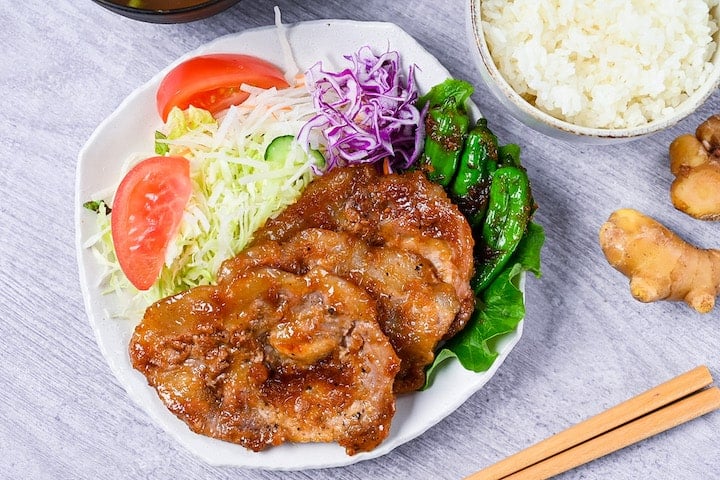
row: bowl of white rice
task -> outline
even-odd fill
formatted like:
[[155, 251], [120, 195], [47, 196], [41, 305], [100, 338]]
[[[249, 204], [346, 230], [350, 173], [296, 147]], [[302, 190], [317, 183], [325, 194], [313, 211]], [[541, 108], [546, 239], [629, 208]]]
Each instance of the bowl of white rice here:
[[481, 75], [491, 91], [519, 120], [547, 135], [565, 140], [593, 143], [630, 140], [654, 133], [673, 125], [699, 107], [717, 88], [720, 81], [720, 69], [718, 0], [469, 0], [468, 25], [472, 48], [478, 52], [477, 62]]

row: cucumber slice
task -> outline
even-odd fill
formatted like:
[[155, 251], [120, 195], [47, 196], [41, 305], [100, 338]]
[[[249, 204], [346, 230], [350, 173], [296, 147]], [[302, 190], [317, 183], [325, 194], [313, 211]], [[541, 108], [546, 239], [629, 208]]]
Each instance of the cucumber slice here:
[[[297, 149], [300, 154], [305, 154], [302, 148], [293, 135], [286, 135], [277, 137], [271, 141], [266, 150], [264, 156], [264, 160], [272, 162], [283, 162], [291, 152], [293, 149]], [[315, 165], [320, 168], [325, 167], [325, 159], [321, 152], [317, 150], [310, 150], [309, 154], [314, 160]]]

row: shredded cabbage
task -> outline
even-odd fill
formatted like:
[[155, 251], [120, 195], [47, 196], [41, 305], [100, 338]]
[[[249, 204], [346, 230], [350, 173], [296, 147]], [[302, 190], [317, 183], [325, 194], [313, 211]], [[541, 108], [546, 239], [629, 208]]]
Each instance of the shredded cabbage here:
[[[176, 108], [172, 111], [157, 140], [167, 145], [169, 155], [182, 155], [190, 161], [193, 190], [185, 210], [178, 234], [168, 247], [164, 265], [157, 283], [147, 292], [138, 292], [124, 276], [115, 257], [110, 230], [110, 215], [97, 214], [99, 233], [87, 242], [106, 269], [104, 280], [107, 291], [130, 292], [135, 298], [135, 308], [144, 310], [148, 303], [195, 286], [213, 283], [222, 261], [236, 254], [251, 240], [254, 231], [264, 224], [267, 219], [295, 201], [307, 184], [313, 179], [316, 166], [302, 148], [293, 149], [286, 159], [265, 161], [264, 156], [266, 148], [274, 138], [285, 135], [297, 135], [301, 128], [314, 113], [311, 97], [303, 84], [280, 90], [242, 86], [251, 96], [240, 105], [231, 107], [217, 119], [204, 110], [191, 107], [183, 111]], [[130, 164], [144, 156], [131, 159]], [[129, 310], [120, 314], [128, 317]]]
[[[325, 71], [319, 61], [306, 72], [308, 87], [312, 94], [315, 107], [318, 113], [304, 125], [298, 137], [300, 142], [310, 148], [317, 148], [324, 151], [327, 163], [326, 169], [357, 163], [371, 163], [387, 160], [390, 171], [408, 168], [419, 157], [423, 146], [424, 132], [421, 113], [415, 105], [418, 95], [414, 82], [414, 66], [410, 66], [406, 79], [401, 76], [399, 52], [389, 51], [379, 56], [375, 55], [369, 47], [364, 46], [355, 55], [344, 57], [353, 62], [353, 66], [336, 73]], [[320, 145], [313, 145], [312, 131], [322, 131]]]

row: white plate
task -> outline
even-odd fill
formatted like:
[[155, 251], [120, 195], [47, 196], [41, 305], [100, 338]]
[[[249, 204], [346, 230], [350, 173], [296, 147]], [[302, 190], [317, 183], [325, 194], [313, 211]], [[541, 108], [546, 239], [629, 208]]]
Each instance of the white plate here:
[[[164, 74], [177, 63], [189, 57], [208, 52], [235, 52], [256, 55], [283, 66], [283, 56], [275, 27], [265, 27], [222, 37], [186, 55], [135, 91], [98, 127], [79, 154], [76, 184], [76, 242], [81, 285], [87, 312], [101, 350], [116, 377], [132, 399], [185, 447], [211, 464], [282, 470], [293, 470], [341, 466], [380, 456], [416, 437], [451, 413], [490, 379], [522, 335], [522, 322], [517, 330], [501, 339], [498, 346], [500, 354], [490, 370], [480, 375], [464, 370], [457, 361], [448, 361], [429, 390], [400, 396], [389, 437], [372, 452], [349, 456], [336, 444], [288, 444], [255, 453], [240, 446], [193, 433], [162, 404], [153, 388], [149, 387], [144, 376], [132, 368], [127, 349], [135, 323], [110, 317], [107, 312], [124, 301], [115, 295], [102, 295], [98, 286], [101, 269], [89, 250], [82, 245], [96, 230], [93, 215], [81, 206], [94, 193], [115, 186], [119, 180], [120, 167], [124, 159], [138, 151], [152, 154], [154, 131], [162, 125], [155, 108], [155, 92]], [[361, 46], [371, 45], [377, 53], [387, 49], [399, 51], [405, 68], [411, 64], [417, 64], [416, 78], [421, 93], [450, 76], [446, 69], [411, 37], [397, 26], [387, 23], [372, 23], [341, 20], [323, 20], [287, 25], [287, 33], [297, 64], [304, 70], [321, 59], [330, 70], [348, 66], [343, 56], [356, 52]]]

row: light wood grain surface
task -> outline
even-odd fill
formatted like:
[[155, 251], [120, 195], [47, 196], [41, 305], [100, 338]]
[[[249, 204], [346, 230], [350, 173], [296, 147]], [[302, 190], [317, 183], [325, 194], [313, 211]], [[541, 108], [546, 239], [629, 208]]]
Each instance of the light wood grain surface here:
[[[710, 114], [720, 112], [720, 95], [714, 94], [697, 113], [667, 131], [633, 143], [609, 146], [580, 146], [556, 141], [531, 131], [512, 119], [481, 83], [465, 33], [465, 5], [461, 0], [437, 1], [245, 1], [211, 19], [180, 25], [153, 25], [122, 18], [86, 1], [0, 0], [0, 312], [0, 478], [65, 479], [248, 479], [461, 478], [695, 366], [706, 363], [716, 378], [720, 375], [720, 307], [708, 315], [697, 314], [681, 303], [642, 304], [631, 299], [626, 279], [607, 265], [598, 245], [598, 229], [614, 209], [630, 206], [657, 218], [694, 243], [707, 247], [720, 247], [720, 224], [695, 221], [674, 210], [669, 201], [668, 143], [679, 134], [691, 131]], [[274, 4], [281, 8], [285, 22], [332, 18], [391, 21], [402, 27], [445, 64], [454, 76], [472, 81], [478, 88], [473, 98], [502, 142], [520, 143], [540, 208], [535, 217], [547, 230], [542, 279], [528, 278], [525, 335], [494, 378], [454, 413], [416, 439], [378, 459], [331, 470], [283, 473], [207, 466], [175, 442], [130, 401], [103, 360], [85, 314], [79, 286], [74, 244], [73, 202], [77, 153], [95, 128], [131, 92], [179, 56], [223, 34], [272, 23]], [[560, 476], [569, 479], [704, 479], [720, 477], [720, 414], [710, 414]]]

